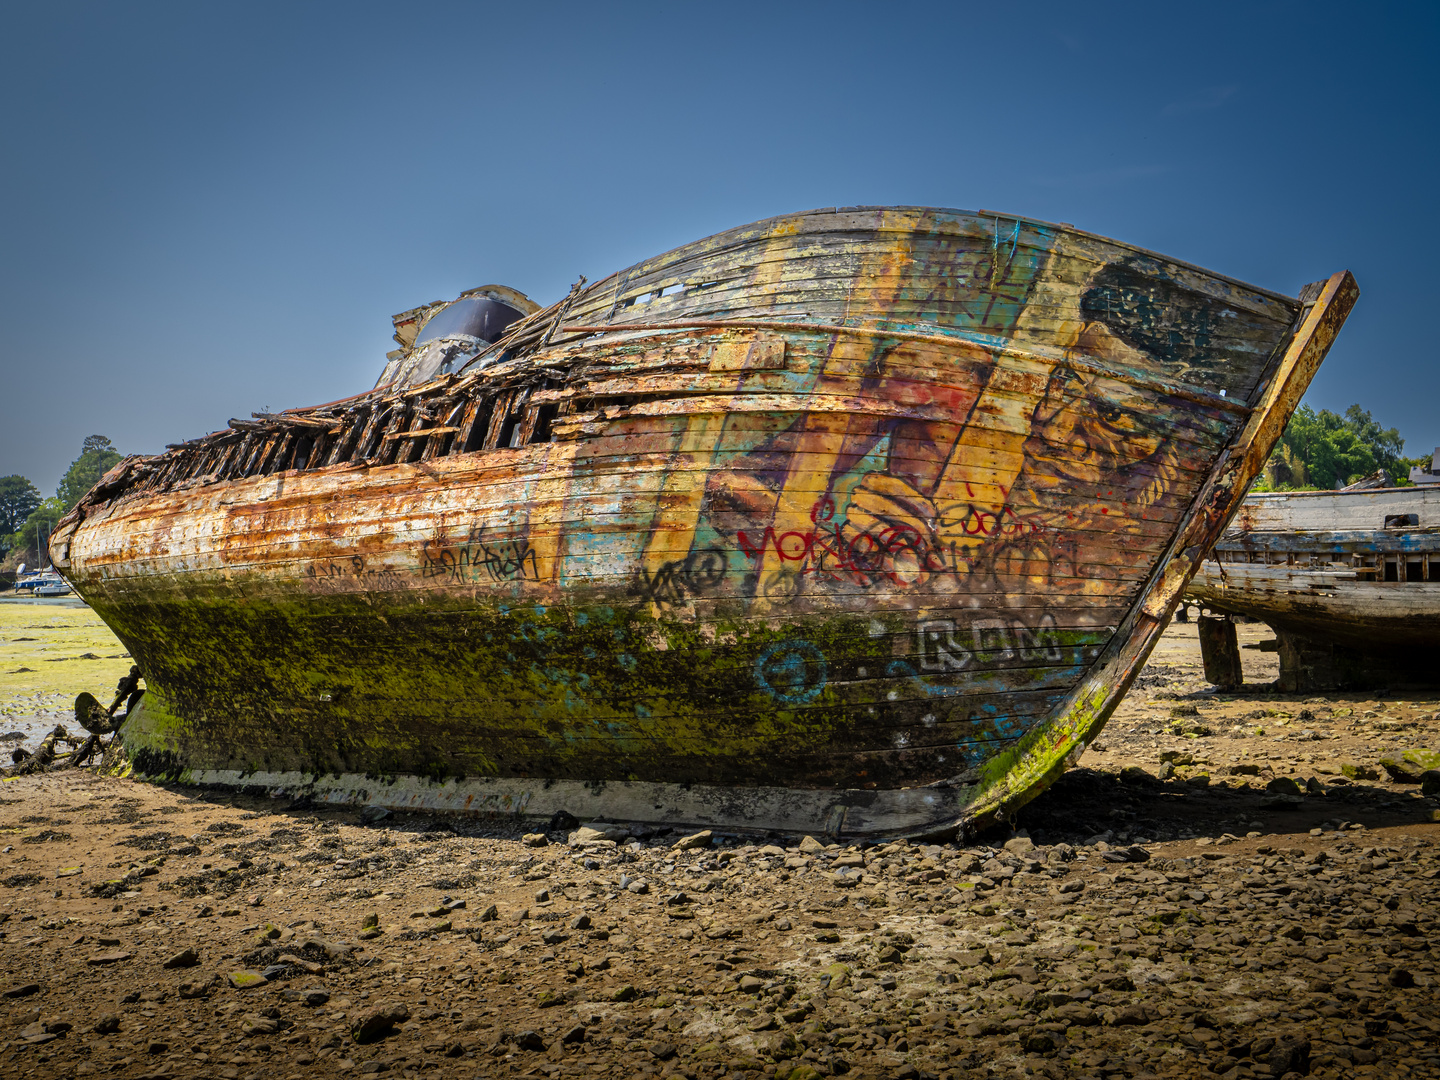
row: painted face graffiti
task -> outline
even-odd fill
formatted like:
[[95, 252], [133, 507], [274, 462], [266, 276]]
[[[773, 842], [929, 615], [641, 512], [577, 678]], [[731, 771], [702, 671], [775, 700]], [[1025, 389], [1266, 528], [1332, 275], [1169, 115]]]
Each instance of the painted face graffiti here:
[[[1062, 366], [1019, 379], [995, 378], [975, 395], [971, 423], [906, 421], [886, 426], [852, 418], [839, 430], [808, 414], [711, 477], [697, 531], [727, 542], [749, 563], [753, 593], [772, 601], [814, 591], [833, 596], [859, 590], [954, 592], [979, 563], [993, 569], [1000, 554], [1014, 547], [1060, 557], [1090, 535], [1128, 529], [1164, 496], [1178, 477], [1176, 451], [1149, 428], [1143, 410], [1113, 403], [1124, 396], [1115, 388]], [[797, 471], [792, 464], [802, 447], [807, 461], [828, 464], [829, 471]], [[1074, 513], [1076, 487], [1096, 492], [1081, 516]], [[783, 474], [769, 467], [782, 454], [792, 465]], [[810, 492], [803, 517], [787, 509]]]

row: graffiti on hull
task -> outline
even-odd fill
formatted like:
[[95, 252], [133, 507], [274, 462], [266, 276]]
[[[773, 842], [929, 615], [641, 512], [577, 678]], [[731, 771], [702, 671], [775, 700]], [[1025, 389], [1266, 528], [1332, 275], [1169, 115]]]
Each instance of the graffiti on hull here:
[[494, 583], [540, 580], [537, 554], [527, 539], [487, 538], [484, 526], [472, 529], [465, 543], [451, 546], [431, 542], [425, 545], [419, 572], [424, 579], [439, 579], [449, 584]]
[[[799, 392], [887, 405], [792, 412], [664, 415], [629, 422], [628, 437], [669, 441], [664, 473], [657, 481], [629, 482], [621, 458], [610, 464], [598, 441], [581, 445], [557, 512], [527, 518], [504, 507], [505, 526], [444, 532], [425, 545], [417, 573], [429, 585], [577, 591], [618, 580], [653, 619], [770, 625], [745, 662], [758, 698], [783, 711], [819, 708], [867, 699], [855, 686], [878, 679], [870, 712], [896, 702], [960, 698], [1010, 686], [1056, 686], [1095, 658], [1111, 630], [1109, 608], [1089, 619], [1067, 597], [1122, 601], [1158, 556], [1147, 538], [1165, 531], [1145, 522], [1175, 512], [1188, 496], [1171, 419], [1155, 408], [1155, 397], [1082, 361], [1125, 360], [1159, 330], [1123, 326], [1136, 309], [1117, 292], [1130, 278], [1101, 274], [1052, 337], [1062, 347], [1024, 357], [970, 338], [926, 343], [875, 333], [791, 336], [784, 345]], [[923, 263], [888, 254], [856, 279], [874, 282], [865, 302], [871, 312], [915, 300], [914, 289], [944, 281], [945, 303], [971, 302], [977, 322], [953, 326], [1005, 342], [1031, 319], [1030, 294], [1046, 263], [1044, 250], [997, 260], [994, 252], [954, 248]], [[900, 609], [911, 613], [913, 632], [893, 633], [889, 657], [856, 682], [846, 646], [825, 635], [785, 635], [779, 619], [820, 620]], [[988, 739], [1013, 738], [1012, 721], [989, 717]], [[616, 478], [603, 495], [592, 485], [596, 475]], [[543, 555], [531, 532], [538, 525], [547, 535]]]

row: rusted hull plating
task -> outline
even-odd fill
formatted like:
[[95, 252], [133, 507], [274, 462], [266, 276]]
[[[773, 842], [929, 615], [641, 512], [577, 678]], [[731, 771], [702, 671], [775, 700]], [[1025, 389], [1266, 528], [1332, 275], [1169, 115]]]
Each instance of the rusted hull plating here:
[[134, 653], [152, 690], [124, 737], [140, 773], [313, 789], [320, 797], [538, 812], [573, 783], [613, 793], [580, 809], [634, 818], [870, 834], [923, 832], [998, 820], [1043, 788], [1100, 728], [1143, 661], [1187, 580], [1259, 469], [1358, 293], [1344, 273], [1293, 301], [1068, 228], [953, 211], [864, 207], [779, 218], [707, 239], [610, 277], [521, 322], [469, 373], [268, 418], [116, 468], [56, 531], [54, 561]]

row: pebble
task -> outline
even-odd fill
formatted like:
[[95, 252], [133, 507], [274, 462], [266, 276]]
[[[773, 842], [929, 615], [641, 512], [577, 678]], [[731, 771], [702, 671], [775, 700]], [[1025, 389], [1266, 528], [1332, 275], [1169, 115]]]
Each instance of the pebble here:
[[119, 963], [131, 959], [132, 953], [125, 951], [113, 951], [102, 953], [94, 954], [87, 958], [87, 964], [94, 966], [101, 966]]
[[410, 1018], [410, 1010], [404, 1003], [392, 1002], [376, 1006], [363, 1012], [351, 1026], [351, 1033], [355, 1041], [362, 1043], [374, 1041], [387, 1035], [395, 1026], [404, 1022]]
[[179, 985], [177, 991], [181, 999], [193, 999], [207, 996], [221, 980], [214, 974], [190, 980], [182, 981]]
[[[73, 841], [14, 846], [44, 883], [0, 890], [0, 965], [30, 982], [5, 991], [25, 1076], [125, 1075], [300, 1076], [410, 1075], [443, 1078], [528, 1074], [754, 1080], [1057, 1077], [1440, 1077], [1440, 984], [1430, 946], [1440, 928], [1440, 855], [1421, 811], [1385, 819], [1371, 808], [1378, 799], [1420, 800], [1422, 783], [1309, 781], [1288, 744], [1251, 773], [1229, 773], [1211, 750], [1230, 736], [1170, 736], [1110, 723], [1106, 744], [1018, 816], [1025, 834], [985, 833], [965, 843], [829, 843], [827, 837], [733, 837], [716, 830], [665, 834], [560, 820], [547, 833], [595, 838], [533, 846], [523, 829], [395, 812], [367, 825], [343, 807], [277, 811], [266, 799], [205, 795], [91, 776], [22, 778], [8, 785], [0, 826], [21, 833], [65, 821]], [[1328, 741], [1323, 758], [1367, 766], [1380, 758]], [[124, 877], [133, 895], [86, 896], [83, 883]], [[55, 868], [94, 866], [56, 898]], [[83, 963], [96, 949], [131, 954], [98, 970]], [[1206, 700], [1191, 720], [1228, 732]], [[1300, 797], [1299, 809], [1265, 810], [1264, 801]], [[187, 970], [166, 965], [189, 950], [197, 962]], [[1288, 731], [1269, 715], [1245, 726]], [[1304, 790], [1264, 789], [1282, 775]], [[1257, 735], [1226, 743], [1253, 751]]]
[[196, 965], [199, 961], [199, 956], [195, 949], [187, 947], [166, 960], [162, 966], [167, 969], [175, 969], [186, 968]]

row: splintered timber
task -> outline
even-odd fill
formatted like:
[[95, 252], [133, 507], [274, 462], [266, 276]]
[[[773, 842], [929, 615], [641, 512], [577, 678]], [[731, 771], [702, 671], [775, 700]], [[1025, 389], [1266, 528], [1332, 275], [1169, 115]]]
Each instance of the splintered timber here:
[[227, 430], [118, 465], [55, 530], [53, 561], [135, 655], [150, 688], [121, 734], [137, 774], [303, 791], [315, 798], [534, 816], [553, 813], [849, 835], [923, 833], [995, 823], [1039, 792], [1098, 732], [1155, 642], [1191, 574], [1237, 508], [1359, 293], [1345, 272], [1289, 298], [1067, 227], [996, 214], [904, 207], [859, 207], [792, 214], [717, 234], [575, 289], [545, 310], [509, 288], [489, 286], [396, 316], [396, 349], [373, 391], [334, 404], [233, 421]]

